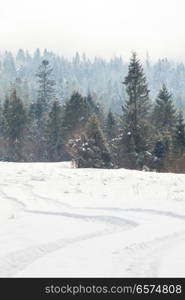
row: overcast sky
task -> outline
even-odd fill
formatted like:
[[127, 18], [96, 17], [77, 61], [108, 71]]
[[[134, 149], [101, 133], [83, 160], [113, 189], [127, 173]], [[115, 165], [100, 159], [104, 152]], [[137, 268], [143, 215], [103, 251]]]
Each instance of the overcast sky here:
[[115, 55], [120, 55], [124, 58], [128, 59], [132, 50], [136, 50], [141, 58], [145, 57], [147, 50], [153, 60], [162, 56], [185, 61], [185, 0], [0, 0], [0, 52], [6, 49], [15, 51], [20, 48], [28, 49], [32, 52], [37, 47], [55, 51], [66, 56], [72, 56], [77, 50], [81, 53], [85, 51], [88, 56], [101, 56], [109, 58]]

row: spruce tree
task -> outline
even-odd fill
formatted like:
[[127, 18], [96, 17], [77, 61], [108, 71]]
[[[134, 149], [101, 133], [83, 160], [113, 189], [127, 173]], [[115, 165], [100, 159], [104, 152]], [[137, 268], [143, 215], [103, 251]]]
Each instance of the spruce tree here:
[[185, 126], [183, 114], [181, 110], [178, 112], [177, 119], [177, 123], [175, 129], [174, 137], [173, 141], [174, 151], [176, 156], [180, 156], [184, 154], [185, 150]]
[[102, 151], [107, 150], [105, 138], [102, 130], [100, 126], [100, 124], [96, 115], [94, 113], [89, 119], [87, 125], [86, 134], [88, 139], [93, 139], [95, 143], [101, 150]]
[[55, 82], [51, 77], [53, 69], [51, 68], [48, 60], [43, 60], [36, 75], [38, 78], [38, 84], [39, 86], [38, 91], [38, 95], [37, 104], [39, 108], [38, 111], [40, 115], [41, 115], [44, 110], [46, 111], [50, 103], [51, 103], [55, 96], [55, 90], [54, 85], [55, 87]]
[[107, 118], [105, 126], [106, 132], [109, 139], [111, 139], [116, 136], [117, 131], [117, 127], [116, 120], [113, 113], [112, 113], [110, 109], [107, 116]]
[[64, 106], [63, 119], [63, 124], [62, 124], [65, 134], [66, 138], [67, 137], [73, 134], [77, 131], [81, 131], [79, 130], [84, 127], [86, 123], [88, 118], [89, 110], [86, 99], [83, 97], [77, 92], [75, 92], [71, 97], [65, 104]]
[[108, 148], [104, 135], [99, 122], [96, 115], [94, 113], [89, 119], [86, 127], [84, 133], [77, 138], [69, 141], [68, 147], [74, 161], [77, 167], [88, 168], [109, 168], [113, 166], [111, 159], [111, 155]]
[[22, 135], [25, 125], [26, 121], [26, 112], [24, 108], [23, 104], [20, 98], [17, 97], [17, 93], [15, 88], [11, 92], [9, 99], [8, 97], [7, 97], [4, 104], [3, 116], [4, 120], [4, 131], [5, 137], [9, 139], [10, 141], [15, 142], [16, 140], [20, 140], [23, 136]]
[[164, 171], [165, 165], [165, 153], [166, 155], [165, 147], [164, 143], [159, 139], [160, 140], [157, 140], [155, 144], [153, 153], [154, 157], [152, 167], [158, 171], [158, 172], [163, 171]]
[[58, 101], [56, 99], [53, 103], [51, 111], [50, 111], [46, 127], [46, 131], [45, 136], [47, 144], [48, 160], [51, 161], [60, 161], [62, 158], [63, 152], [62, 154], [63, 149], [62, 134], [62, 114], [61, 107]]
[[168, 90], [164, 83], [162, 87], [159, 92], [154, 106], [153, 116], [153, 120], [154, 124], [159, 131], [162, 132], [168, 131], [172, 133], [174, 129], [177, 121], [176, 112], [172, 98], [172, 95]]
[[151, 102], [149, 96], [149, 92], [148, 87], [142, 66], [135, 53], [133, 53], [129, 65], [128, 74], [125, 78], [123, 83], [126, 87], [126, 90], [128, 97], [123, 107], [123, 115], [124, 129], [126, 133], [132, 135], [135, 146], [138, 153], [143, 151], [147, 149], [147, 145], [149, 134], [149, 114], [151, 107]]
[[[151, 129], [149, 120], [151, 108], [151, 101], [149, 97], [149, 91], [148, 86], [144, 72], [141, 64], [135, 52], [134, 54], [133, 52], [128, 69], [128, 73], [123, 83], [125, 85], [127, 94], [127, 98], [123, 107], [123, 125], [122, 140], [119, 141], [119, 145], [117, 150], [121, 161], [117, 163], [123, 167], [136, 168], [142, 169], [144, 162], [145, 151], [149, 149], [150, 145], [150, 131]], [[123, 149], [118, 149], [121, 147]]]
[[10, 97], [7, 97], [4, 104], [3, 113], [3, 131], [5, 139], [7, 142], [7, 159], [10, 160], [20, 160], [21, 158], [21, 150], [22, 142], [24, 137], [23, 133], [26, 125], [26, 113], [25, 109], [21, 100], [17, 95], [16, 89], [14, 87], [11, 92]]
[[159, 139], [163, 144], [165, 148], [165, 157], [164, 155], [163, 160], [164, 162], [165, 159], [165, 163], [163, 162], [164, 169], [164, 171], [168, 171], [173, 159], [174, 159], [173, 154], [173, 138], [177, 121], [176, 108], [175, 110], [174, 104], [172, 99], [172, 95], [168, 90], [164, 83], [161, 88], [156, 99], [152, 116], [153, 124], [156, 132], [155, 133], [154, 139], [158, 140]]

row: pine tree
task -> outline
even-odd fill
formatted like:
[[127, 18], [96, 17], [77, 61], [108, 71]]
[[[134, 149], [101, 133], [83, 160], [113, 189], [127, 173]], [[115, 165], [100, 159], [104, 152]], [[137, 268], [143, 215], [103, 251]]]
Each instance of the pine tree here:
[[52, 100], [54, 100], [55, 95], [55, 91], [54, 86], [55, 86], [55, 82], [51, 77], [53, 69], [50, 67], [49, 62], [48, 60], [43, 60], [40, 66], [39, 65], [39, 70], [36, 75], [38, 78], [39, 89], [38, 90], [38, 95], [37, 104], [39, 108], [41, 115], [44, 110], [46, 111]]
[[18, 97], [16, 91], [15, 87], [11, 92], [9, 99], [8, 97], [7, 97], [4, 104], [3, 113], [3, 128], [4, 136], [7, 141], [8, 145], [8, 155], [7, 159], [14, 160], [20, 159], [21, 157], [21, 148], [23, 137], [24, 139], [23, 132], [24, 131], [26, 124], [26, 112], [22, 102]]
[[116, 120], [113, 113], [112, 114], [111, 110], [109, 110], [109, 113], [108, 113], [106, 122], [105, 127], [108, 138], [111, 139], [116, 136], [117, 131], [117, 127]]
[[77, 92], [75, 92], [71, 97], [65, 104], [64, 106], [63, 121], [63, 128], [65, 132], [66, 137], [71, 135], [85, 126], [86, 123], [88, 118], [89, 111], [86, 99], [83, 97]]
[[61, 107], [58, 101], [56, 99], [53, 103], [52, 108], [49, 114], [49, 116], [46, 127], [46, 131], [45, 135], [47, 143], [48, 159], [50, 161], [59, 161], [61, 160], [63, 155], [62, 150], [63, 152], [62, 132], [62, 114]]
[[156, 141], [154, 148], [153, 155], [154, 155], [153, 166], [151, 166], [159, 172], [164, 170], [165, 168], [165, 157], [166, 151], [164, 143], [160, 140], [160, 139]]
[[87, 103], [88, 108], [88, 112], [89, 116], [93, 114], [96, 114], [98, 118], [98, 119], [102, 117], [102, 109], [99, 104], [100, 103], [96, 103], [93, 99], [92, 95], [89, 92], [88, 95], [85, 99], [85, 100]]
[[177, 123], [175, 128], [175, 132], [173, 142], [174, 151], [177, 157], [178, 156], [182, 156], [184, 154], [185, 150], [185, 126], [184, 119], [182, 111], [179, 111], [177, 117]]
[[22, 134], [25, 126], [26, 118], [26, 114], [22, 101], [17, 97], [17, 93], [15, 88], [11, 92], [10, 98], [6, 98], [4, 105], [3, 115], [4, 121], [4, 132], [6, 137], [13, 142], [22, 138]]
[[148, 87], [142, 66], [137, 58], [136, 53], [133, 53], [130, 61], [128, 73], [123, 83], [126, 87], [126, 90], [128, 97], [124, 106], [123, 107], [123, 115], [124, 127], [126, 134], [129, 133], [132, 135], [136, 149], [138, 153], [143, 151], [147, 149], [147, 145], [149, 134], [149, 121], [148, 123], [150, 108], [151, 110], [151, 102], [149, 96], [149, 92]]
[[168, 131], [172, 133], [176, 124], [176, 110], [173, 103], [172, 96], [169, 92], [164, 83], [158, 94], [155, 104], [153, 114], [153, 119], [154, 124], [159, 131], [162, 132]]
[[89, 168], [109, 168], [113, 166], [111, 159], [111, 155], [108, 148], [102, 129], [100, 128], [100, 124], [95, 114], [93, 114], [88, 121], [85, 131], [81, 136], [73, 140], [70, 140], [68, 146], [70, 150], [69, 150], [75, 163], [76, 167]]
[[87, 124], [87, 128], [86, 132], [88, 139], [93, 139], [95, 143], [101, 150], [102, 151], [107, 151], [106, 143], [104, 135], [102, 129], [100, 128], [100, 124], [96, 115], [94, 113], [89, 119]]
[[6, 51], [3, 63], [3, 73], [5, 76], [6, 80], [8, 79], [10, 81], [14, 81], [16, 77], [16, 69], [14, 60], [13, 56], [11, 52], [8, 52]]
[[172, 95], [168, 90], [165, 85], [164, 83], [161, 88], [156, 99], [152, 116], [153, 124], [156, 132], [155, 133], [154, 139], [160, 139], [160, 140], [163, 144], [165, 148], [165, 155], [163, 159], [166, 163], [163, 163], [164, 169], [167, 172], [174, 158], [173, 155], [173, 138], [176, 124], [177, 120], [176, 110], [173, 103], [172, 96]]

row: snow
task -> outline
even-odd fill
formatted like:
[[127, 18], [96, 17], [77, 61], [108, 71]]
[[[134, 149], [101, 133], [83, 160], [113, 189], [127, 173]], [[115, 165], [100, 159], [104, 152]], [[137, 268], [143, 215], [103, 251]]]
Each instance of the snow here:
[[1, 162], [0, 193], [0, 277], [164, 277], [185, 277], [185, 175], [179, 174], [162, 174], [121, 169], [115, 170], [93, 169], [76, 169], [71, 167], [71, 163], [9, 163]]

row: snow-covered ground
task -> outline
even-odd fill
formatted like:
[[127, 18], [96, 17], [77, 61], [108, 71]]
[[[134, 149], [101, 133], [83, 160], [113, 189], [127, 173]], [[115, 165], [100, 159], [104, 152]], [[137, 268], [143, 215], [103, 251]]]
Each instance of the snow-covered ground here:
[[122, 169], [118, 170], [74, 169], [70, 167], [70, 163], [0, 163], [1, 174], [0, 179], [0, 277], [151, 277], [173, 277], [185, 277], [185, 175], [148, 173]]

